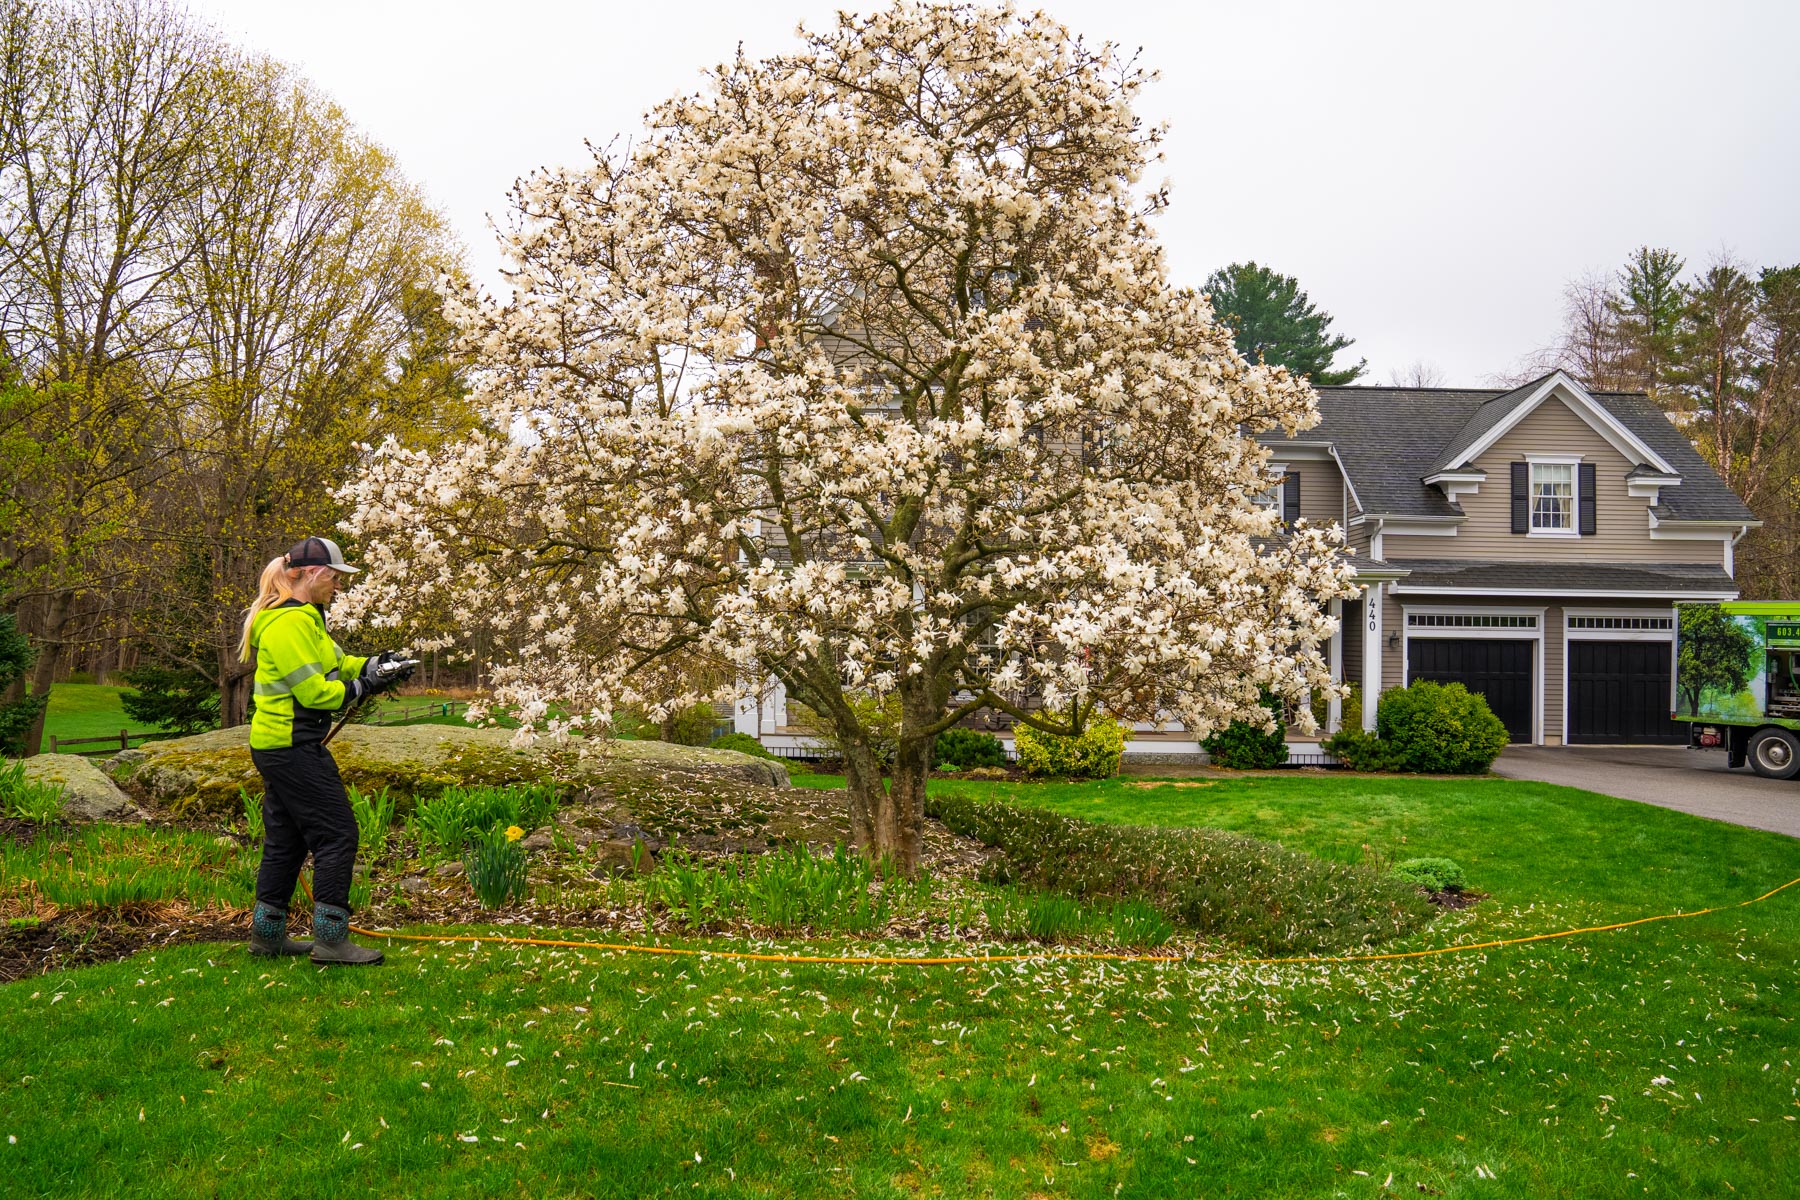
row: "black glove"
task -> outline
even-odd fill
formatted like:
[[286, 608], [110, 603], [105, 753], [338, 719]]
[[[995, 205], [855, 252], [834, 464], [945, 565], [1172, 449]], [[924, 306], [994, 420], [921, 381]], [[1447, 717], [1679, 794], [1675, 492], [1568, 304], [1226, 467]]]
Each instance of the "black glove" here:
[[361, 695], [375, 695], [390, 688], [399, 681], [396, 675], [384, 675], [379, 669], [380, 665], [390, 657], [387, 651], [367, 659], [357, 681], [361, 690]]
[[385, 673], [384, 677], [390, 687], [408, 681], [415, 672], [417, 664], [408, 662], [403, 655], [399, 652], [387, 651], [378, 656], [383, 663], [407, 662], [405, 666], [396, 672]]
[[415, 668], [410, 665], [397, 671], [384, 671], [380, 669], [385, 664], [397, 661], [401, 658], [396, 652], [385, 651], [367, 660], [359, 678], [366, 694], [376, 694], [394, 687], [410, 678]]

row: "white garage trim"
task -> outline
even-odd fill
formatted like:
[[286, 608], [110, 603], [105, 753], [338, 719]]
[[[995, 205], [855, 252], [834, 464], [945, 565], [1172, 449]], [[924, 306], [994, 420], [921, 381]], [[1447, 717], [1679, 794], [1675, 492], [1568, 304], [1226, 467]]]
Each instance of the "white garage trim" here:
[[1547, 609], [1538, 607], [1413, 605], [1402, 603], [1402, 622], [1405, 632], [1402, 642], [1402, 658], [1399, 685], [1406, 686], [1410, 673], [1410, 641], [1414, 638], [1451, 638], [1465, 640], [1527, 640], [1535, 642], [1533, 677], [1534, 690], [1532, 744], [1543, 745], [1545, 724], [1545, 653], [1544, 638]]

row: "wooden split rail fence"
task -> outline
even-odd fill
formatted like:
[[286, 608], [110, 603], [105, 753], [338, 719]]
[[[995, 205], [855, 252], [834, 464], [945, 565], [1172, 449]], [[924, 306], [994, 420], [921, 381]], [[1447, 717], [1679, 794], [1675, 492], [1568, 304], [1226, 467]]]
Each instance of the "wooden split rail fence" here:
[[[48, 735], [45, 740], [47, 744], [46, 753], [55, 754], [72, 754], [80, 756], [105, 756], [120, 752], [148, 739], [168, 737], [168, 734], [155, 731], [132, 731], [123, 728], [118, 734], [85, 738], [60, 738], [55, 735]], [[92, 749], [72, 749], [78, 746], [96, 746]]]

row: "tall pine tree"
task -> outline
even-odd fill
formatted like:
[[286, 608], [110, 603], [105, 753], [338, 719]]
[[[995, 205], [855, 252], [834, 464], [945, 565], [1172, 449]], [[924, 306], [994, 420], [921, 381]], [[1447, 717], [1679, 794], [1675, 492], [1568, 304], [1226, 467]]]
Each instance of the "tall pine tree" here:
[[1231, 264], [1213, 273], [1202, 287], [1220, 320], [1233, 330], [1237, 350], [1248, 358], [1286, 367], [1295, 375], [1303, 376], [1319, 387], [1348, 384], [1366, 372], [1366, 359], [1347, 369], [1332, 370], [1334, 355], [1352, 345], [1354, 340], [1329, 333], [1332, 317], [1314, 306], [1295, 278], [1251, 262]]
[[1666, 386], [1677, 357], [1679, 332], [1687, 297], [1680, 278], [1686, 262], [1670, 249], [1644, 246], [1633, 253], [1620, 275], [1619, 286], [1608, 304], [1625, 360], [1619, 365], [1630, 389], [1655, 394]]

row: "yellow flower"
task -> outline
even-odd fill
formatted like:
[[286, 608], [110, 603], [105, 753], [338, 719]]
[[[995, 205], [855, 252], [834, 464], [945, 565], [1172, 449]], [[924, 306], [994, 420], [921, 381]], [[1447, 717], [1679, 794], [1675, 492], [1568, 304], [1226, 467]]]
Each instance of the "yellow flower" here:
[[505, 836], [509, 842], [517, 841], [524, 836], [525, 831], [519, 827], [515, 825], [508, 827], [505, 831]]

